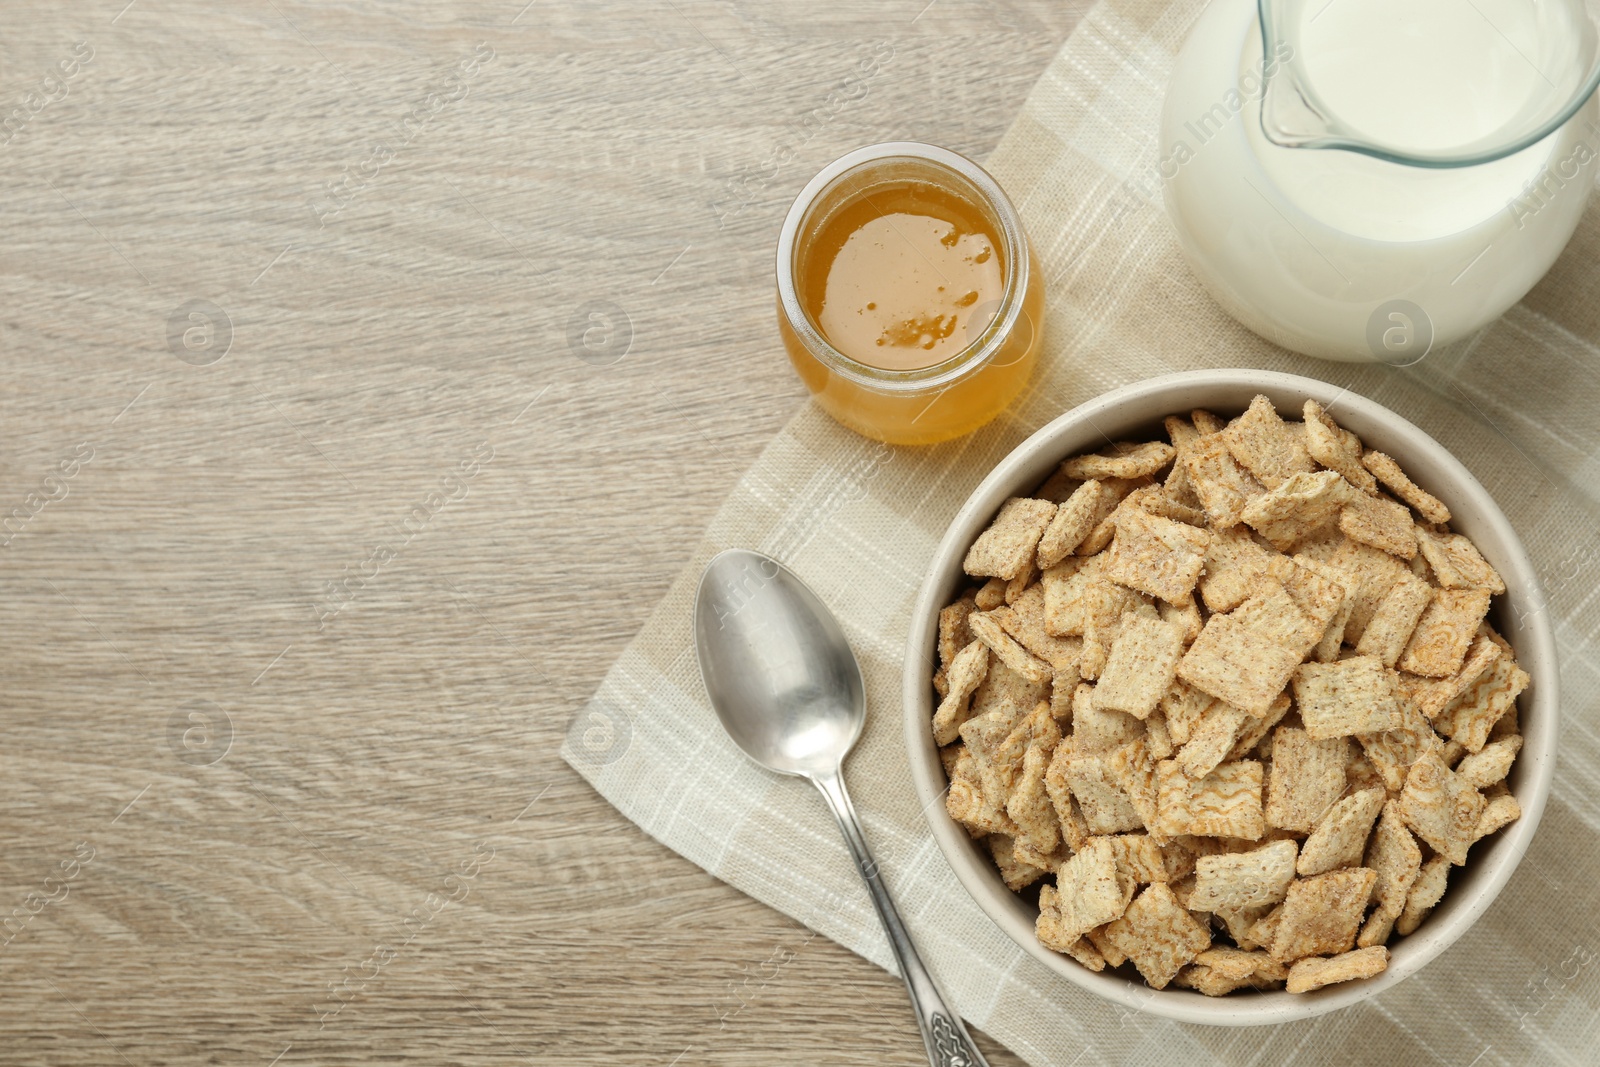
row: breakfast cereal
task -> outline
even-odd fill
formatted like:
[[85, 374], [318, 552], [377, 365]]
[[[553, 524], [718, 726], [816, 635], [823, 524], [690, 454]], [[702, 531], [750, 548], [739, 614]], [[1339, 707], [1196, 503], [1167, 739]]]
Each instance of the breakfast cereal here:
[[1522, 814], [1508, 781], [1522, 746], [1515, 701], [1530, 683], [1511, 647], [1485, 620], [1506, 583], [1468, 538], [1449, 529], [1450, 511], [1384, 454], [1370, 450], [1314, 400], [1289, 422], [1262, 396], [1230, 422], [1201, 409], [1164, 419], [1168, 441], [1122, 442], [1066, 460], [1034, 495], [1010, 498], [968, 551], [963, 568], [975, 581], [939, 613], [933, 730], [950, 783], [946, 811], [987, 849], [1008, 888], [1037, 896], [1039, 942], [1095, 971], [1132, 966], [1151, 988], [1179, 987], [1214, 997], [1276, 988], [1301, 993], [1382, 973], [1392, 944], [1424, 923], [1475, 844]]

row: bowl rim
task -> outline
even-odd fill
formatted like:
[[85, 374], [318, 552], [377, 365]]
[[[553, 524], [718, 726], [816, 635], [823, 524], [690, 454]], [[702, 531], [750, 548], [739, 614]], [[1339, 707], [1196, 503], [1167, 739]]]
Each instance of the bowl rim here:
[[[1559, 723], [1555, 643], [1538, 575], [1518, 535], [1491, 495], [1449, 450], [1402, 416], [1349, 388], [1294, 374], [1244, 367], [1165, 374], [1112, 389], [1058, 416], [1020, 443], [977, 485], [954, 516], [930, 559], [912, 608], [903, 665], [903, 724], [913, 785], [935, 841], [963, 887], [996, 926], [1045, 967], [1079, 987], [1127, 1008], [1182, 1022], [1227, 1026], [1270, 1025], [1316, 1017], [1372, 997], [1420, 971], [1469, 929], [1497, 897], [1532, 842], [1552, 784]], [[1469, 534], [1506, 581], [1507, 594], [1496, 598], [1501, 616], [1516, 611], [1516, 657], [1533, 681], [1519, 699], [1524, 745], [1512, 774], [1522, 815], [1453, 875], [1445, 897], [1420, 928], [1393, 947], [1389, 968], [1379, 976], [1303, 994], [1274, 991], [1215, 999], [1183, 989], [1157, 990], [1109, 971], [1096, 973], [1038, 943], [1032, 927], [1036, 909], [1004, 886], [988, 856], [937, 802], [948, 786], [928, 725], [933, 707], [930, 679], [936, 651], [938, 611], [966, 578], [959, 569], [967, 548], [1007, 497], [1032, 489], [1069, 455], [1171, 413], [1202, 407], [1242, 411], [1257, 393], [1269, 395], [1281, 412], [1290, 396], [1297, 414], [1305, 398], [1316, 399], [1369, 445], [1393, 455], [1406, 471], [1452, 508], [1452, 529]]]

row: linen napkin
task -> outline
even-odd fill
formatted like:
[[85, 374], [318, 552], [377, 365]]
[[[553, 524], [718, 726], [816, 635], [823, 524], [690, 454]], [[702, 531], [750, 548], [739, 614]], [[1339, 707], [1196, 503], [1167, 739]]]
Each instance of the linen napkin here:
[[[723, 734], [699, 682], [690, 629], [694, 586], [708, 558], [725, 547], [754, 547], [792, 566], [839, 614], [866, 676], [870, 718], [845, 773], [882, 871], [925, 958], [966, 1018], [1036, 1065], [1331, 1063], [1593, 1063], [1600, 1025], [1600, 657], [1594, 643], [1599, 620], [1600, 437], [1600, 202], [1547, 279], [1498, 323], [1408, 369], [1330, 364], [1285, 352], [1238, 326], [1205, 294], [1180, 257], [1152, 173], [1159, 108], [1173, 59], [1203, 5], [1199, 0], [1105, 0], [1089, 12], [1040, 79], [987, 166], [1018, 204], [1047, 278], [1046, 344], [1035, 381], [1008, 413], [968, 438], [939, 447], [894, 449], [857, 437], [811, 406], [796, 416], [739, 482], [662, 603], [574, 721], [561, 754], [629, 819], [702, 868], [887, 969], [890, 951], [825, 806], [809, 784], [759, 770]], [[909, 779], [901, 728], [901, 658], [910, 605], [938, 538], [971, 489], [1009, 450], [1049, 419], [1117, 385], [1172, 371], [1229, 365], [1285, 370], [1344, 384], [1413, 420], [1463, 459], [1509, 514], [1543, 574], [1562, 656], [1562, 748], [1553, 794], [1533, 846], [1492, 910], [1442, 958], [1383, 996], [1316, 1020], [1264, 1029], [1233, 1030], [1176, 1024], [1107, 1004], [1052, 975], [995, 928], [961, 888], [933, 842]]]

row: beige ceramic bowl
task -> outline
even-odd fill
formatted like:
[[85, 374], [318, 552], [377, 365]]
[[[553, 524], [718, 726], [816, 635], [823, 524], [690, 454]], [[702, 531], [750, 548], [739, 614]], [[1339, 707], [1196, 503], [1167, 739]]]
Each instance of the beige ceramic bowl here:
[[[1321, 381], [1282, 373], [1237, 369], [1165, 375], [1111, 391], [1057, 418], [1020, 445], [987, 476], [960, 509], [932, 559], [913, 609], [905, 661], [905, 732], [913, 781], [935, 839], [964, 886], [993, 922], [1042, 964], [1067, 980], [1116, 1003], [1177, 1021], [1225, 1026], [1269, 1025], [1312, 1017], [1361, 1001], [1413, 975], [1463, 934], [1492, 903], [1529, 847], [1551, 787], [1557, 739], [1557, 677], [1555, 647], [1535, 570], [1513, 528], [1482, 485], [1445, 449], [1413, 424], [1370, 400]], [[1417, 483], [1445, 502], [1453, 514], [1452, 528], [1469, 536], [1504, 578], [1509, 592], [1495, 599], [1490, 621], [1511, 640], [1532, 683], [1519, 700], [1525, 744], [1507, 783], [1521, 805], [1523, 817], [1472, 850], [1467, 866], [1453, 869], [1446, 897], [1413, 935], [1392, 938], [1390, 967], [1373, 979], [1331, 986], [1310, 994], [1240, 993], [1214, 999], [1186, 989], [1151, 990], [1129, 967], [1097, 974], [1040, 945], [1033, 934], [1037, 908], [1005, 887], [987, 852], [949, 817], [940, 798], [947, 784], [929, 726], [935, 700], [930, 680], [936, 655], [937, 613], [967, 581], [960, 567], [967, 549], [1009, 496], [1028, 494], [1070, 455], [1094, 450], [1108, 439], [1164, 439], [1160, 418], [1202, 406], [1228, 419], [1242, 412], [1257, 393], [1266, 395], [1287, 418], [1297, 418], [1306, 398], [1315, 398], [1369, 446], [1391, 454]]]

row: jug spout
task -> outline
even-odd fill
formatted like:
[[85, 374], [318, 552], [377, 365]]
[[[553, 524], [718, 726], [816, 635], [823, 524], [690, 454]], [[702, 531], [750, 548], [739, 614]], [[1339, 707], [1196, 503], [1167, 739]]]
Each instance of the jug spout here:
[[[1295, 51], [1292, 41], [1269, 39], [1266, 28], [1269, 24], [1263, 18], [1263, 90], [1261, 120], [1263, 132], [1273, 143], [1286, 147], [1318, 147], [1327, 139], [1339, 137], [1339, 132], [1306, 85], [1300, 68], [1293, 63]], [[1263, 9], [1268, 0], [1262, 0]]]

